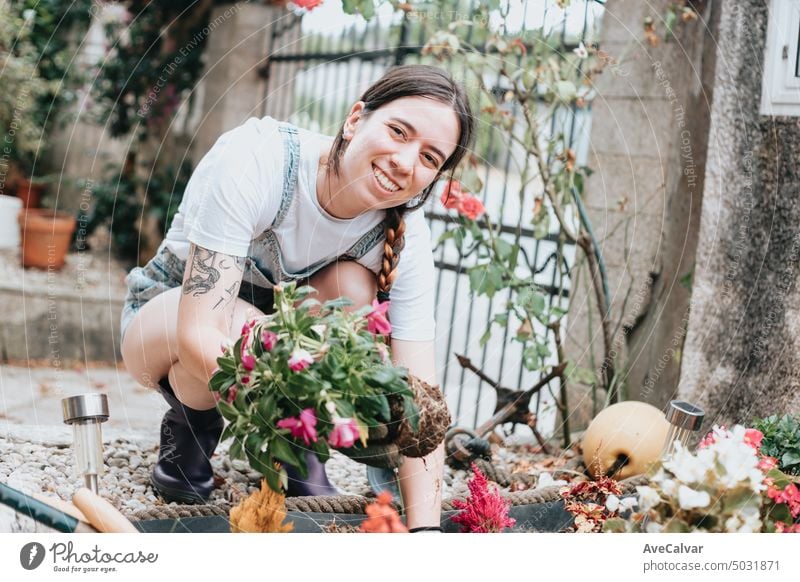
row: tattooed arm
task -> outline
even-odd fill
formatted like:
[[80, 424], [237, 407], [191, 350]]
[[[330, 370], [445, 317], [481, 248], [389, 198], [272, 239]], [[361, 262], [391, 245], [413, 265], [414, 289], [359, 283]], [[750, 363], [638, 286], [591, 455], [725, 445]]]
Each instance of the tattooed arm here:
[[203, 382], [207, 382], [217, 365], [216, 360], [220, 353], [220, 346], [223, 340], [230, 337], [233, 314], [244, 269], [244, 258], [215, 252], [192, 244], [185, 270], [177, 323], [179, 359], [186, 369]]

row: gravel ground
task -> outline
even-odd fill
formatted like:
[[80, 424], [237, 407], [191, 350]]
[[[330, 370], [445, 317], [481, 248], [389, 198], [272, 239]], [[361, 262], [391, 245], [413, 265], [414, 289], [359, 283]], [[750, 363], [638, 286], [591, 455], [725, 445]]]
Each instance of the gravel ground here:
[[[74, 461], [71, 445], [71, 432], [65, 427], [43, 429], [36, 427], [14, 426], [0, 442], [0, 481], [29, 494], [40, 493], [68, 500], [76, 488], [82, 485], [82, 479], [73, 475]], [[126, 434], [106, 435], [104, 453], [107, 471], [100, 479], [100, 494], [131, 519], [136, 519], [137, 515], [165, 505], [155, 494], [149, 482], [149, 473], [157, 458], [157, 446], [150, 436], [130, 432]], [[261, 477], [244, 462], [228, 459], [227, 445], [222, 443], [211, 461], [219, 483], [208, 504], [225, 509], [236, 504], [258, 488]], [[563, 466], [563, 462], [553, 458], [533, 454], [531, 445], [524, 444], [494, 449], [494, 460], [497, 466], [509, 470], [540, 474], [546, 465]], [[335, 451], [326, 467], [330, 479], [344, 494], [371, 495], [363, 467]], [[0, 506], [0, 531], [47, 531], [32, 520]], [[445, 468], [443, 498], [467, 494], [468, 471]], [[541, 486], [553, 484], [549, 473], [539, 478]], [[180, 510], [179, 506], [171, 504], [171, 509]]]

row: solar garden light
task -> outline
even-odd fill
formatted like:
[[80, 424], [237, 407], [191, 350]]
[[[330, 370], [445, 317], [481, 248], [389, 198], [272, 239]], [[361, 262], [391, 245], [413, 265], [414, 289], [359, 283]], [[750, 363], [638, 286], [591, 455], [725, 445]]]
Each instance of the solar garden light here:
[[85, 486], [94, 493], [98, 494], [98, 477], [105, 472], [101, 426], [109, 417], [107, 398], [105, 394], [83, 394], [62, 399], [62, 410], [64, 422], [73, 427], [73, 439], [76, 462], [76, 472], [84, 478]]
[[669, 405], [665, 416], [670, 426], [664, 445], [661, 457], [664, 458], [671, 457], [675, 451], [675, 443], [680, 442], [683, 447], [687, 446], [689, 439], [693, 434], [700, 430], [704, 417], [704, 410], [686, 401], [678, 400], [672, 400]]

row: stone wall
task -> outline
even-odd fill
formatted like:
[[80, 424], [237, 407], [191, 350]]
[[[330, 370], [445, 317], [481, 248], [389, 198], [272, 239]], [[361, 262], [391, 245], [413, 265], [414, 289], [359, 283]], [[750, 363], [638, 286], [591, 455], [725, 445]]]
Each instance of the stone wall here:
[[[611, 0], [606, 4], [600, 46], [608, 63], [597, 84], [598, 98], [593, 102], [590, 165], [596, 171], [587, 182], [585, 200], [607, 267], [612, 314], [617, 340], [614, 348], [623, 396], [661, 406], [676, 392], [690, 291], [686, 283], [691, 276], [697, 240], [715, 53], [714, 49], [715, 5], [702, 6], [699, 20], [677, 25], [675, 37], [665, 40], [663, 19], [670, 1], [644, 3], [631, 0]], [[568, 352], [582, 367], [598, 369], [603, 359], [599, 318], [586, 268], [577, 268], [567, 339]], [[570, 405], [579, 405], [572, 423], [576, 428], [586, 424], [593, 412], [588, 388], [573, 385]], [[644, 23], [648, 16], [655, 22], [659, 41], [654, 47], [645, 40]]]
[[800, 342], [800, 290], [796, 284], [800, 269], [800, 166], [800, 120], [796, 118], [772, 118], [759, 115], [762, 74], [767, 25], [767, 3], [758, 0], [730, 1], [722, 3], [708, 161], [691, 313], [679, 395], [703, 406], [714, 422], [749, 422], [754, 415], [800, 411], [800, 359], [796, 350]]

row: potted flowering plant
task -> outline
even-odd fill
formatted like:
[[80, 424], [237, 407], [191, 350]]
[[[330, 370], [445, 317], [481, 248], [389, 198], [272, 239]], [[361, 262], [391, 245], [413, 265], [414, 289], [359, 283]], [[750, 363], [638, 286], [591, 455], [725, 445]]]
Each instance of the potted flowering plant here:
[[293, 466], [306, 477], [305, 452], [311, 450], [323, 463], [329, 456], [329, 447], [335, 447], [360, 462], [396, 467], [402, 460], [400, 454], [417, 458], [427, 455], [443, 440], [450, 418], [439, 389], [408, 375], [406, 369], [392, 365], [386, 340], [392, 328], [385, 316], [388, 302], [348, 313], [344, 308], [351, 302], [340, 299], [322, 304], [309, 296], [313, 288], [289, 286], [275, 288], [274, 314], [246, 322], [238, 341], [225, 346], [209, 385], [217, 400], [220, 412], [229, 422], [222, 437], [235, 437], [229, 453], [235, 458], [246, 458], [254, 469], [262, 473], [273, 490], [286, 489], [288, 476], [282, 465]]
[[723, 427], [716, 427], [699, 445], [695, 453], [676, 443], [676, 453], [655, 466], [651, 472], [649, 485], [637, 487], [637, 510], [627, 519], [610, 519], [605, 522], [605, 531], [668, 532], [800, 532], [800, 494], [797, 487], [797, 478], [786, 475], [777, 468], [777, 459], [761, 453], [763, 434], [759, 431], [738, 425], [729, 430]]

